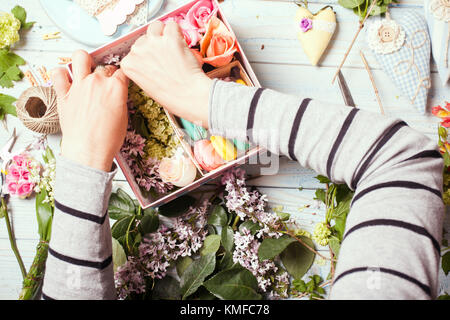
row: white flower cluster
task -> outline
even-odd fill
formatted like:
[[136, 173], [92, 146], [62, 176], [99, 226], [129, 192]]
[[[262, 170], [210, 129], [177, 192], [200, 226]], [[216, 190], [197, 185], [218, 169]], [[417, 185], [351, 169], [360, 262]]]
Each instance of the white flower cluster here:
[[43, 202], [53, 204], [54, 202], [54, 185], [56, 170], [56, 163], [55, 159], [50, 159], [48, 163], [44, 164], [42, 175], [40, 175], [40, 168], [31, 172], [32, 176], [32, 181], [35, 185], [34, 191], [39, 194], [43, 190], [47, 190], [47, 196]]

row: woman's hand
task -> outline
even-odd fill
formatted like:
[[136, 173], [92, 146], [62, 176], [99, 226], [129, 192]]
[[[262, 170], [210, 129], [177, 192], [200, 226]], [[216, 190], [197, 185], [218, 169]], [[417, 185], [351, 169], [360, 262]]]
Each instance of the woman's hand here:
[[148, 28], [147, 33], [137, 40], [130, 52], [121, 62], [121, 67], [124, 73], [150, 96], [172, 113], [185, 119], [207, 127], [208, 123], [208, 113], [209, 95], [212, 82], [203, 72], [197, 59], [187, 46], [179, 27], [175, 22], [169, 22], [165, 25], [158, 21], [151, 24]]
[[58, 98], [58, 110], [62, 134], [61, 154], [67, 159], [104, 171], [110, 171], [115, 154], [119, 151], [125, 137], [128, 120], [127, 115], [128, 80], [122, 71], [112, 66], [104, 68], [98, 68], [92, 73], [93, 63], [92, 58], [84, 51], [79, 50], [73, 54], [72, 61], [73, 83], [70, 83], [68, 72], [61, 68], [53, 70], [51, 76]]

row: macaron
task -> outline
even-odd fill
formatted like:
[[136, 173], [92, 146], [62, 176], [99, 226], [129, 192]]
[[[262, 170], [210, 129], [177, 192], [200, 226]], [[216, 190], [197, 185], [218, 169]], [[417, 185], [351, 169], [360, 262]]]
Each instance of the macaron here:
[[250, 148], [250, 144], [246, 142], [238, 141], [240, 140], [233, 139], [233, 142], [237, 149], [243, 151], [245, 151], [249, 149]]
[[220, 157], [226, 161], [231, 161], [237, 158], [237, 152], [236, 148], [233, 143], [226, 139], [220, 136], [211, 136], [210, 140], [213, 146], [216, 151], [220, 156]]
[[184, 119], [180, 118], [181, 125], [182, 125], [186, 132], [193, 141], [196, 141], [207, 138], [207, 131], [203, 127], [196, 125], [191, 122]]
[[219, 167], [224, 164], [223, 160], [216, 151], [209, 140], [205, 139], [194, 142], [194, 156], [201, 168], [209, 172]]

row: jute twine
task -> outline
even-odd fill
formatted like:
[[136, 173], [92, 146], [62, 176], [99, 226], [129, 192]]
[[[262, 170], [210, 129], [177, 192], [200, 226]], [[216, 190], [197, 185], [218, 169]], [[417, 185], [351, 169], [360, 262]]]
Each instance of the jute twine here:
[[16, 103], [17, 116], [27, 128], [35, 132], [46, 134], [52, 134], [60, 132], [59, 118], [57, 110], [57, 98], [56, 93], [52, 87], [35, 86], [28, 89], [22, 93]]

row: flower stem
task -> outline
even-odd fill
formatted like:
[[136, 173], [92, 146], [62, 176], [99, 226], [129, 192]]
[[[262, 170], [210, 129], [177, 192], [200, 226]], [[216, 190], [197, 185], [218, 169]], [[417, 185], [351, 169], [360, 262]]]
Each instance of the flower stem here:
[[14, 238], [13, 233], [10, 222], [6, 202], [4, 197], [2, 197], [1, 200], [1, 205], [0, 209], [4, 215], [11, 247], [14, 253], [20, 268], [22, 275], [23, 279], [25, 279], [27, 274], [27, 272], [22, 259], [19, 252]]

